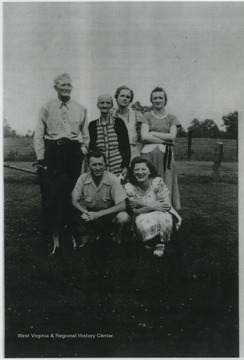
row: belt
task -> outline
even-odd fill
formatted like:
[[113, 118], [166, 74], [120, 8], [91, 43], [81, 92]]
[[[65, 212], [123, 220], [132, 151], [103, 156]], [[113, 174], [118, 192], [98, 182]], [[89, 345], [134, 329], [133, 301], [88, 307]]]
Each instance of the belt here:
[[78, 141], [76, 140], [71, 140], [67, 138], [60, 138], [62, 139], [54, 140], [45, 140], [50, 144], [56, 146], [61, 146], [69, 144], [72, 145], [78, 144]]
[[165, 144], [166, 147], [164, 157], [164, 170], [165, 172], [166, 168], [171, 169], [170, 164], [171, 166], [172, 154], [172, 146], [175, 146], [172, 144]]

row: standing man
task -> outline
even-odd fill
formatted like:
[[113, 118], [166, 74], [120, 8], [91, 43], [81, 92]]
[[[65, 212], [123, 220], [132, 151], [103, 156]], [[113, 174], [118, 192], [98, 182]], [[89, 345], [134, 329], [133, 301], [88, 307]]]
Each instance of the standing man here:
[[88, 154], [87, 158], [90, 171], [80, 176], [76, 184], [72, 193], [72, 203], [76, 210], [74, 218], [74, 226], [76, 238], [83, 245], [88, 242], [93, 242], [98, 236], [107, 238], [112, 235], [113, 239], [118, 243], [122, 242], [127, 230], [130, 219], [129, 215], [125, 211], [126, 207], [125, 200], [127, 196], [117, 176], [105, 170], [106, 164], [105, 155], [99, 151], [95, 151]]
[[54, 83], [54, 88], [57, 93], [57, 98], [50, 101], [41, 108], [37, 125], [34, 137], [34, 147], [37, 158], [40, 175], [44, 217], [44, 222], [48, 235], [52, 235], [54, 245], [52, 255], [59, 246], [59, 239], [60, 231], [65, 225], [69, 225], [70, 221], [69, 217], [71, 206], [70, 195], [79, 175], [80, 177], [82, 162], [84, 157], [87, 153], [89, 142], [89, 137], [87, 117], [87, 112], [86, 108], [71, 99], [72, 83], [70, 76], [66, 73], [56, 76]]

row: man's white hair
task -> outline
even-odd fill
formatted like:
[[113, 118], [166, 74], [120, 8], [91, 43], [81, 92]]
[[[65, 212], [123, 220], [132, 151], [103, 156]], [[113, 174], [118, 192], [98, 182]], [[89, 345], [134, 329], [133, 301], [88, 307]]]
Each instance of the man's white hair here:
[[59, 74], [59, 75], [55, 77], [54, 82], [55, 85], [57, 85], [60, 83], [58, 82], [64, 79], [68, 79], [71, 83], [72, 81], [72, 80], [68, 73], [62, 73], [64, 74]]

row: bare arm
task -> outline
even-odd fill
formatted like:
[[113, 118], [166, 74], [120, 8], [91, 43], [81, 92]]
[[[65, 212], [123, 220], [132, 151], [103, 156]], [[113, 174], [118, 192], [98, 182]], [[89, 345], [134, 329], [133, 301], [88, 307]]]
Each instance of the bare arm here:
[[142, 207], [141, 208], [133, 209], [133, 213], [136, 215], [147, 213], [154, 211], [159, 211], [164, 212], [168, 211], [171, 207], [170, 205], [166, 204], [161, 204], [158, 202], [154, 202], [156, 203], [149, 204]]
[[158, 178], [154, 180], [158, 183], [155, 183], [156, 186], [154, 190], [155, 191], [156, 199], [151, 203], [144, 203], [142, 199], [138, 199], [133, 197], [129, 197], [129, 205], [130, 207], [136, 215], [153, 211], [162, 211], [162, 212], [170, 210], [171, 206], [169, 194], [169, 191], [167, 187], [161, 178]]
[[170, 128], [170, 132], [168, 133], [163, 133], [154, 131], [150, 132], [152, 135], [162, 140], [173, 142], [176, 137], [177, 133], [177, 130], [176, 125], [172, 125]]
[[73, 197], [73, 192], [72, 195], [72, 205], [83, 214], [83, 213], [87, 213], [87, 210], [83, 208], [82, 207], [79, 203], [78, 200], [80, 199], [77, 199], [74, 195]]
[[149, 131], [149, 125], [145, 123], [142, 123], [141, 128], [141, 138], [144, 143], [150, 143], [161, 144], [163, 143], [162, 139], [160, 139], [152, 134], [153, 133]]
[[152, 203], [148, 204], [144, 204], [139, 200], [130, 199], [129, 201], [129, 205], [132, 210], [133, 210], [134, 214], [138, 215], [144, 213], [146, 213], [154, 211], [163, 211], [161, 212], [168, 211], [171, 207], [170, 202], [167, 202], [155, 201]]
[[83, 214], [85, 213], [86, 214], [89, 212], [81, 206], [79, 202], [79, 201], [81, 198], [82, 189], [82, 185], [80, 184], [79, 179], [78, 180], [71, 194], [71, 198], [72, 204], [74, 207], [75, 208]]

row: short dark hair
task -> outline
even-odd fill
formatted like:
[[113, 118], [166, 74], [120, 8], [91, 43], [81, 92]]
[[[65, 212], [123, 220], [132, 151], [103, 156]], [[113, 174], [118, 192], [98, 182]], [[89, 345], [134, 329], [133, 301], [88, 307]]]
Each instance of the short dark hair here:
[[146, 159], [141, 157], [136, 157], [131, 161], [131, 165], [128, 171], [128, 178], [129, 182], [133, 184], [134, 185], [136, 184], [136, 180], [134, 176], [134, 171], [135, 165], [141, 163], [145, 163], [148, 168], [149, 168], [150, 172], [150, 176], [151, 178], [155, 178], [155, 177], [159, 176], [156, 169], [149, 160]]
[[87, 155], [87, 160], [89, 164], [89, 162], [91, 157], [93, 157], [98, 158], [103, 157], [105, 164], [106, 162], [106, 157], [104, 153], [99, 150], [91, 150], [93, 151], [89, 151]]
[[117, 101], [119, 95], [122, 90], [129, 90], [131, 94], [131, 97], [130, 102], [132, 102], [134, 97], [134, 93], [130, 88], [125, 85], [121, 85], [123, 86], [118, 87], [115, 92], [115, 95], [114, 96]]
[[165, 101], [165, 106], [167, 103], [167, 94], [165, 90], [161, 87], [157, 87], [151, 92], [150, 99], [151, 103], [152, 101], [152, 94], [155, 92], [162, 92], [164, 93]]

